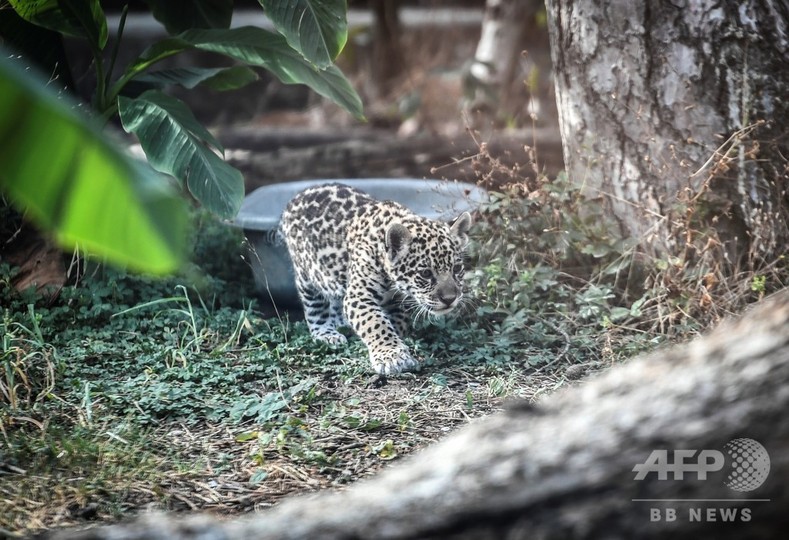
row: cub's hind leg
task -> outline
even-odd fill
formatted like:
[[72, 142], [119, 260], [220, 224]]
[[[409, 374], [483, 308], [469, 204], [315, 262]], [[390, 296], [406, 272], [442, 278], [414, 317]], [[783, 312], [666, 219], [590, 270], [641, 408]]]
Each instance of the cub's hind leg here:
[[316, 339], [332, 345], [338, 345], [346, 342], [346, 337], [337, 331], [337, 326], [341, 324], [342, 318], [337, 312], [336, 302], [326, 297], [315, 287], [304, 280], [297, 278], [297, 289], [302, 302], [305, 318], [312, 336]]
[[330, 301], [330, 308], [329, 306], [330, 313], [329, 324], [336, 329], [340, 327], [347, 327], [349, 326], [343, 315], [342, 297], [333, 297]]

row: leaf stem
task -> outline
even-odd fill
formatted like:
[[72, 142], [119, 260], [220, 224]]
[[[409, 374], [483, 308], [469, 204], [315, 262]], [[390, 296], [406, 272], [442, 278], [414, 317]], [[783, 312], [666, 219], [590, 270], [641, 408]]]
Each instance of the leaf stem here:
[[103, 115], [106, 109], [105, 102], [106, 98], [105, 94], [106, 90], [106, 84], [103, 61], [102, 57], [101, 50], [95, 47], [91, 47], [92, 52], [94, 59], [97, 83], [95, 96], [94, 99], [94, 108], [98, 114]]
[[128, 13], [129, 5], [125, 4], [122, 11], [118, 28], [117, 37], [113, 46], [109, 67], [106, 76], [105, 87], [109, 87], [112, 74], [116, 62], [120, 44], [125, 27], [126, 18]]

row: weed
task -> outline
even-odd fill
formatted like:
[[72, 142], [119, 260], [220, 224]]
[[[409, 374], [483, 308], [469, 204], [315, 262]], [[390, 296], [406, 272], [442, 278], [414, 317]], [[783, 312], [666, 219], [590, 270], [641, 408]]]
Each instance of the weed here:
[[119, 519], [130, 505], [123, 495], [142, 483], [150, 490], [165, 479], [160, 474], [161, 460], [151, 451], [149, 434], [125, 422], [95, 424], [92, 428], [71, 424], [67, 419], [55, 414], [45, 427], [22, 426], [14, 431], [12, 440], [7, 433], [3, 464], [7, 470], [16, 471], [17, 475], [0, 475], [0, 496], [5, 501], [0, 528], [11, 530], [32, 530], [57, 526], [70, 522], [95, 501], [105, 499], [101, 507], [101, 517]]
[[[61, 368], [55, 348], [46, 342], [41, 333], [40, 318], [32, 304], [28, 304], [26, 322], [24, 316], [22, 321], [12, 320], [8, 310], [4, 314], [0, 329], [0, 393], [0, 405], [8, 405], [10, 415], [26, 409], [31, 409], [47, 398], [54, 388], [57, 373]], [[0, 430], [4, 423], [0, 417]]]
[[618, 224], [606, 210], [601, 198], [586, 196], [582, 185], [562, 174], [551, 180], [541, 173], [534, 150], [526, 146], [527, 166], [508, 167], [502, 164], [482, 145], [471, 166], [481, 182], [491, 187], [491, 201], [483, 206], [472, 234], [472, 271], [469, 276], [470, 288], [477, 292], [477, 322], [496, 341], [508, 337], [507, 350], [516, 358], [529, 350], [527, 344], [536, 346], [543, 351], [529, 363], [534, 366], [556, 365], [545, 351], [562, 345], [567, 354], [560, 353], [568, 362], [611, 361], [623, 359], [666, 340], [685, 339], [770, 292], [788, 286], [789, 270], [784, 256], [767, 261], [750, 251], [742, 260], [732, 260], [712, 217], [713, 213], [705, 197], [717, 175], [726, 170], [733, 158], [722, 151], [709, 161], [709, 176], [696, 192], [687, 190], [667, 215], [675, 248], [673, 255], [650, 256], [639, 248], [637, 240], [620, 236]]

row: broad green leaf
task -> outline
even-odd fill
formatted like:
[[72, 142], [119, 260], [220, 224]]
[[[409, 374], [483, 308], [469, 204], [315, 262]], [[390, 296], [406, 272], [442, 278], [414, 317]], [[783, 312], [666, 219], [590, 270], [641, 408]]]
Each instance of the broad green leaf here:
[[124, 74], [115, 85], [114, 92], [117, 94], [122, 86], [131, 79], [147, 69], [157, 62], [186, 50], [193, 48], [190, 44], [177, 37], [163, 39], [155, 43], [144, 50], [138, 58], [128, 66]]
[[347, 5], [346, 0], [259, 0], [269, 18], [291, 47], [300, 53], [310, 62], [323, 69], [331, 65], [346, 44], [348, 32], [346, 19]]
[[305, 84], [321, 95], [330, 99], [358, 118], [363, 118], [361, 100], [346, 78], [336, 66], [332, 65], [322, 70], [318, 70], [288, 45], [283, 36], [254, 27], [242, 27], [228, 31], [194, 30], [183, 33], [180, 37], [199, 49], [223, 54], [252, 65], [259, 65], [269, 70], [284, 83], [300, 83]]
[[631, 315], [631, 310], [627, 308], [619, 307], [612, 307], [610, 313], [610, 320], [613, 322], [617, 322], [622, 320]]
[[200, 140], [205, 142], [212, 146], [221, 152], [225, 150], [219, 142], [194, 116], [190, 109], [185, 103], [178, 99], [158, 91], [154, 90], [150, 90], [139, 96], [138, 99], [146, 101], [162, 111], [166, 111], [169, 116], [182, 127]]
[[151, 166], [157, 170], [171, 175], [186, 183], [189, 190], [202, 205], [223, 218], [231, 218], [237, 213], [244, 195], [244, 185], [241, 173], [225, 162], [204, 143], [209, 144], [223, 152], [221, 145], [196, 119], [184, 103], [159, 91], [149, 90], [135, 99], [120, 97], [118, 102], [121, 121], [125, 130], [137, 136]]
[[333, 101], [358, 118], [363, 118], [362, 105], [360, 98], [340, 70], [333, 65], [323, 70], [317, 69], [289, 46], [283, 36], [255, 27], [241, 27], [228, 30], [191, 30], [159, 42], [146, 49], [134, 63], [129, 66], [126, 73], [116, 85], [114, 92], [127, 81], [157, 62], [187, 49], [196, 49], [218, 53], [251, 65], [263, 67], [270, 71], [284, 83], [290, 84], [297, 83], [305, 84], [321, 95]]
[[145, 73], [135, 77], [135, 81], [149, 83], [160, 87], [168, 85], [179, 85], [186, 88], [191, 89], [199, 85], [208, 87], [214, 90], [223, 91], [238, 89], [259, 79], [257, 75], [251, 68], [244, 66], [235, 66], [224, 68], [200, 68], [192, 67], [168, 69]]
[[10, 4], [21, 17], [31, 23], [68, 35], [86, 38], [92, 47], [103, 50], [108, 38], [106, 19], [99, 0], [9, 0]]
[[92, 254], [106, 257], [108, 261], [151, 273], [169, 273], [179, 266], [185, 250], [186, 214], [182, 199], [169, 189], [164, 179], [144, 164], [131, 159], [104, 134], [75, 112], [74, 104], [47, 88], [43, 79], [35, 79], [3, 53], [0, 62], [0, 188], [40, 226], [51, 231], [61, 245], [71, 247], [78, 245]]
[[145, 0], [149, 6], [154, 17], [165, 26], [168, 33], [173, 35], [191, 28], [229, 28], [231, 22], [233, 9], [233, 0]]

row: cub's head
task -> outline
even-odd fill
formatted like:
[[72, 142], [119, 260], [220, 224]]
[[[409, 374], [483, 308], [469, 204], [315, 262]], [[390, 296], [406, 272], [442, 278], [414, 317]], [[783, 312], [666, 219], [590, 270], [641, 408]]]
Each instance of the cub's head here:
[[387, 272], [394, 283], [396, 289], [410, 297], [423, 309], [430, 313], [442, 315], [449, 312], [459, 304], [463, 293], [463, 278], [464, 272], [463, 253], [468, 241], [468, 231], [472, 222], [470, 214], [465, 211], [452, 224], [421, 218], [406, 221], [389, 225], [386, 232]]

